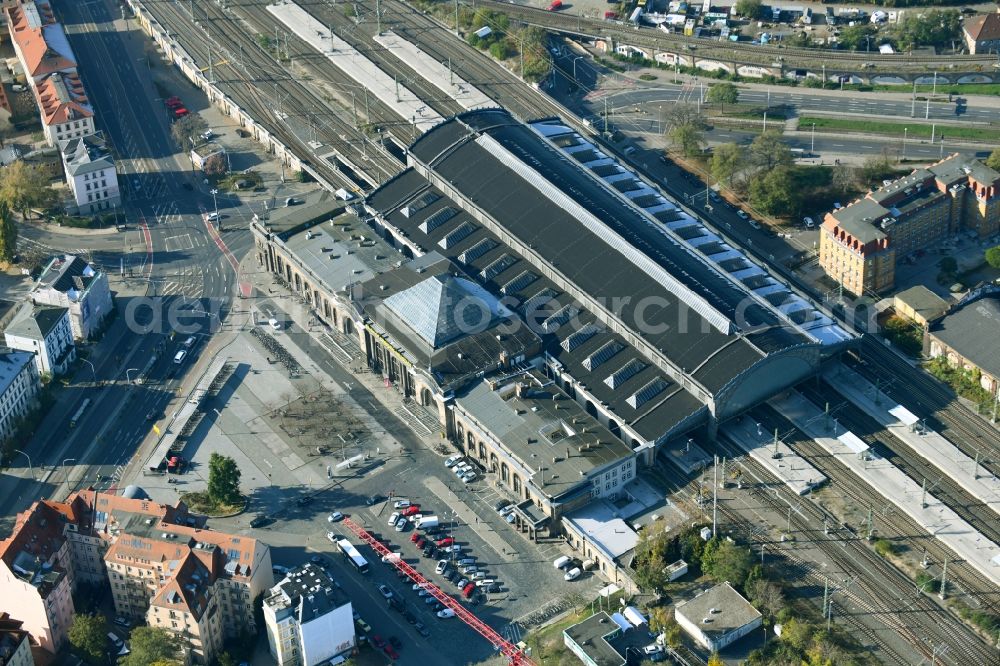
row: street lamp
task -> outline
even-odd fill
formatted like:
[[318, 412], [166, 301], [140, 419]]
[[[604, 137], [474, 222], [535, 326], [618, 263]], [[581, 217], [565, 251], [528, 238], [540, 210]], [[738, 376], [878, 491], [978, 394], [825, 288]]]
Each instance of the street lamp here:
[[127, 383], [132, 383], [130, 376], [129, 372], [130, 373], [133, 371], [138, 371], [138, 369], [136, 368], [128, 368], [130, 369], [126, 369], [126, 375]]
[[576, 65], [578, 60], [585, 57], [586, 56], [576, 56], [573, 60], [573, 78], [575, 82], [578, 82], [577, 75]]
[[213, 188], [210, 192], [212, 194], [216, 221], [217, 227], [221, 232], [221, 221], [218, 210], [217, 199], [218, 189]]
[[71, 492], [70, 491], [67, 463], [70, 462], [75, 462], [78, 460], [74, 458], [68, 458], [64, 459], [62, 465], [64, 469], [64, 476], [65, 482], [67, 486], [67, 493]]
[[33, 468], [30, 457], [28, 454], [23, 451], [18, 449], [14, 449], [14, 452], [24, 455], [28, 460], [29, 468], [29, 472], [33, 481], [37, 480], [33, 472]]
[[815, 124], [814, 121], [811, 125], [811, 141], [810, 154], [813, 155], [815, 154]]
[[96, 385], [97, 382], [96, 377], [96, 371], [94, 366], [93, 363], [86, 359], [81, 358], [80, 360], [85, 363], [90, 367], [92, 371], [93, 381]]
[[908, 131], [908, 127], [904, 127], [904, 134], [902, 150], [902, 159], [906, 160], [906, 148]]

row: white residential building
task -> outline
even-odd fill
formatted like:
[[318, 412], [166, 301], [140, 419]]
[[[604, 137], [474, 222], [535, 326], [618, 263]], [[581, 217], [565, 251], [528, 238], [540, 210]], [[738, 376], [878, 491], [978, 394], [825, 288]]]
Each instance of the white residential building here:
[[73, 195], [77, 214], [91, 214], [117, 207], [121, 202], [121, 195], [114, 160], [103, 137], [98, 133], [88, 136], [71, 139], [61, 142], [60, 146], [67, 182]]
[[73, 338], [68, 309], [61, 307], [39, 306], [28, 303], [22, 306], [21, 310], [5, 331], [5, 344], [14, 349], [34, 353], [36, 367], [39, 373], [55, 376], [64, 374], [76, 357], [76, 350]]
[[94, 112], [79, 76], [74, 73], [54, 73], [37, 83], [36, 94], [41, 114], [43, 129], [47, 141], [50, 146], [58, 146], [61, 141], [87, 136], [95, 133]]
[[311, 563], [306, 563], [290, 572], [268, 592], [264, 599], [263, 610], [271, 654], [280, 666], [315, 666], [353, 649], [356, 643], [352, 606], [350, 602], [323, 569]]
[[40, 384], [39, 376], [34, 361], [34, 355], [27, 352], [0, 348], [0, 442], [5, 442], [13, 433], [19, 419], [33, 407]]
[[106, 274], [96, 269], [79, 256], [66, 255], [52, 259], [43, 271], [31, 295], [31, 300], [35, 303], [63, 307], [68, 309], [73, 336], [77, 339], [90, 339], [97, 331], [104, 318], [112, 311], [113, 304]]

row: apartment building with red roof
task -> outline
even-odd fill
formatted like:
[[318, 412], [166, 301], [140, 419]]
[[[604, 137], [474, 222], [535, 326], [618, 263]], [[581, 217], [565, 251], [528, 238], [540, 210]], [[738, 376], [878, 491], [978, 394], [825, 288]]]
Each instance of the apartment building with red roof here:
[[87, 490], [72, 494], [65, 502], [39, 501], [18, 516], [12, 536], [0, 543], [0, 610], [15, 614], [39, 646], [53, 654], [64, 645], [74, 610], [71, 593], [81, 581], [102, 585], [109, 582], [117, 614], [167, 629], [182, 638], [194, 663], [210, 663], [228, 637], [256, 631], [253, 602], [274, 584], [269, 547], [253, 538], [207, 530], [202, 519], [189, 513], [183, 502], [170, 507], [141, 497], [124, 497]]

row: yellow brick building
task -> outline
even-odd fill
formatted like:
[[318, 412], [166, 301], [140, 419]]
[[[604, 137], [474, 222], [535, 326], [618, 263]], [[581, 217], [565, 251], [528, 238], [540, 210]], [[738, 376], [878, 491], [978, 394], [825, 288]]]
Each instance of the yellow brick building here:
[[829, 277], [855, 295], [884, 292], [894, 288], [896, 261], [940, 242], [960, 231], [972, 231], [981, 239], [1000, 232], [1000, 174], [977, 160], [966, 160], [957, 154], [924, 169], [920, 169], [875, 191], [843, 208], [826, 214], [820, 230], [820, 265]]

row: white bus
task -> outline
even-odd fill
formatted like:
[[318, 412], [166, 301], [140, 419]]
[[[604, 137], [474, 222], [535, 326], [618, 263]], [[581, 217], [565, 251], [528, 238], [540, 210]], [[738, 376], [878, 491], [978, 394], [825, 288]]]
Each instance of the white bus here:
[[368, 569], [368, 563], [355, 546], [345, 539], [342, 538], [337, 540], [337, 545], [341, 551], [345, 556], [358, 570], [362, 574], [367, 573]]

